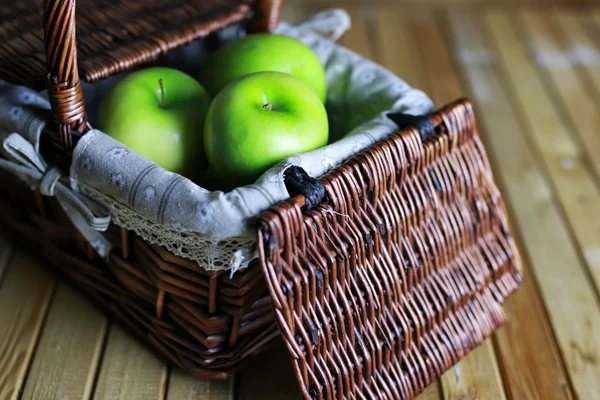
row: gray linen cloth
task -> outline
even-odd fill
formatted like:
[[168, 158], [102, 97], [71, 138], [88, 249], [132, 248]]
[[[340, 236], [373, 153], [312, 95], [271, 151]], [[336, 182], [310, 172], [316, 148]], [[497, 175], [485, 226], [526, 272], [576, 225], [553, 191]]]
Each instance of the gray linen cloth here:
[[[295, 26], [281, 22], [275, 33], [295, 37], [313, 49], [325, 67], [328, 86], [327, 108], [330, 121], [330, 136], [334, 142], [318, 150], [288, 158], [269, 170], [252, 185], [237, 188], [227, 193], [220, 191], [208, 191], [184, 177], [165, 170], [98, 130], [92, 130], [83, 137], [75, 148], [70, 174], [72, 187], [97, 201], [109, 209], [114, 221], [125, 228], [133, 230], [147, 241], [164, 246], [177, 255], [192, 259], [208, 270], [237, 269], [244, 267], [254, 258], [255, 230], [252, 222], [259, 213], [289, 197], [284, 183], [283, 172], [291, 165], [302, 166], [312, 177], [319, 177], [352, 156], [386, 137], [399, 128], [384, 115], [391, 110], [420, 116], [432, 110], [432, 101], [422, 92], [414, 89], [384, 68], [340, 46], [316, 32], [333, 31], [333, 36], [338, 36], [347, 26], [349, 19], [347, 14], [340, 10], [331, 10], [317, 15], [305, 23]], [[34, 144], [37, 140], [35, 129], [18, 130], [29, 138]]]
[[21, 87], [10, 85], [0, 80], [0, 141], [4, 140], [11, 133], [16, 132], [20, 134], [29, 142], [34, 146], [35, 151], [39, 151], [39, 138], [43, 129], [50, 117], [50, 104], [48, 100], [36, 92], [28, 88]]

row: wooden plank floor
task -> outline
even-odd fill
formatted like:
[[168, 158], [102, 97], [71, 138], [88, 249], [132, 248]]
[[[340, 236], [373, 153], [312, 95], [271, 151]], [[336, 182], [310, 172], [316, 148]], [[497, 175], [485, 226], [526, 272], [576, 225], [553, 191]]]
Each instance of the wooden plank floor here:
[[[286, 17], [292, 21], [331, 5], [347, 8], [353, 19], [353, 28], [341, 39], [342, 44], [382, 64], [413, 85], [429, 93], [438, 106], [467, 94], [475, 102], [480, 127], [497, 179], [505, 197], [524, 264], [525, 285], [506, 302], [507, 324], [420, 395], [419, 400], [460, 399], [600, 399], [600, 1], [537, 0], [504, 2], [489, 0], [426, 0], [413, 7], [410, 1], [358, 0], [297, 0], [286, 7]], [[13, 239], [0, 231], [0, 399], [213, 399], [301, 399], [285, 349], [281, 347], [252, 361], [249, 366], [229, 381], [196, 381], [149, 352], [64, 281], [58, 281], [43, 268], [43, 261], [23, 251]], [[477, 7], [455, 7], [469, 3]], [[539, 7], [550, 3], [561, 7]]]

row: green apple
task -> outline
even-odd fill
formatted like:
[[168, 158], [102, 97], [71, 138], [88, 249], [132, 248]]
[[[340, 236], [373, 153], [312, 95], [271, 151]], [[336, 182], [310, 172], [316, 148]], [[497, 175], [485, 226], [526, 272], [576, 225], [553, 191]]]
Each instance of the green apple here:
[[236, 79], [252, 73], [266, 71], [277, 71], [292, 75], [302, 80], [315, 90], [322, 102], [326, 99], [327, 88], [324, 69], [315, 53], [308, 47], [299, 41], [287, 36], [271, 34], [254, 34], [225, 44], [216, 51], [202, 69], [199, 79], [213, 97], [227, 85]]
[[287, 157], [319, 148], [328, 143], [328, 123], [326, 110], [316, 93], [304, 82], [290, 75], [279, 72], [258, 72], [239, 79], [226, 86], [214, 99], [207, 114], [204, 131], [204, 144], [209, 164], [223, 182], [238, 185], [251, 183], [270, 167]]
[[189, 75], [174, 69], [158, 67], [141, 70], [133, 73], [120, 80], [102, 100], [98, 112], [98, 122], [99, 128], [125, 145], [166, 169], [174, 172], [189, 175], [197, 175], [206, 164], [202, 145], [203, 124], [210, 102], [210, 97], [202, 85]]

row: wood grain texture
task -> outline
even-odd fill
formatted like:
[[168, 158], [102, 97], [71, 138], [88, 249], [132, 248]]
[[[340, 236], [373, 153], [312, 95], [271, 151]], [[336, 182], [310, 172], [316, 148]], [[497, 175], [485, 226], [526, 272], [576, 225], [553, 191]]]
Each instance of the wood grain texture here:
[[93, 398], [97, 400], [162, 400], [165, 394], [167, 373], [167, 368], [164, 361], [153, 354], [142, 345], [119, 325], [113, 325], [110, 330], [97, 384], [96, 391]]
[[589, 10], [577, 10], [563, 9], [550, 11], [550, 15], [555, 22], [555, 26], [566, 46], [570, 50], [575, 66], [581, 73], [597, 99], [600, 94], [600, 13], [589, 12]]
[[422, 89], [426, 85], [427, 79], [419, 59], [421, 56], [421, 50], [418, 43], [414, 38], [411, 28], [411, 18], [404, 15], [395, 8], [377, 8], [374, 17], [374, 22], [373, 49], [376, 61], [404, 80], [413, 87]]
[[[498, 100], [503, 92], [502, 81], [510, 83], [512, 74], [522, 73], [519, 57], [522, 53], [521, 43], [515, 35], [507, 15], [497, 12], [490, 12], [485, 19], [490, 29], [489, 33], [500, 57], [507, 57], [507, 68], [502, 78], [494, 78], [495, 74], [490, 66], [471, 63], [465, 74], [475, 95], [480, 98], [478, 102], [486, 129], [490, 133], [485, 137], [489, 148], [494, 154], [505, 195], [511, 204], [524, 240], [522, 247], [528, 255], [545, 305], [569, 374], [581, 394], [588, 394], [596, 388], [592, 377], [597, 366], [590, 354], [596, 354], [598, 343], [594, 334], [600, 326], [600, 321], [595, 296], [586, 275], [585, 267], [578, 257], [577, 249], [570, 236], [568, 227], [556, 205], [555, 194], [523, 137], [525, 133], [513, 118], [507, 118], [512, 111], [509, 104], [514, 104], [517, 95], [513, 89], [505, 100]], [[474, 24], [464, 17], [451, 24], [456, 29]], [[515, 111], [527, 113], [534, 107], [531, 103], [524, 108], [515, 105]], [[531, 84], [531, 79], [524, 79], [518, 84], [525, 86]], [[488, 63], [495, 60], [495, 54], [489, 54]], [[473, 38], [473, 34], [464, 34], [464, 37]], [[537, 357], [535, 351], [529, 356]], [[549, 115], [553, 110], [546, 110]]]
[[[550, 85], [556, 84], [556, 91], [545, 91], [542, 80], [530, 64], [526, 64], [523, 52], [521, 58], [513, 60], [521, 66], [522, 73], [518, 76], [529, 81], [527, 88], [518, 87], [517, 94], [522, 103], [536, 98], [537, 102], [529, 105], [525, 118], [529, 125], [532, 138], [547, 168], [566, 216], [592, 276], [598, 293], [600, 293], [600, 227], [597, 222], [600, 218], [600, 193], [592, 169], [597, 167], [595, 163], [600, 157], [595, 157], [591, 162], [589, 157], [600, 151], [593, 142], [600, 146], [600, 115], [597, 110], [600, 105], [591, 94], [587, 95], [583, 94], [585, 82], [577, 75], [570, 49], [575, 49], [569, 44], [556, 38], [561, 29], [553, 23], [545, 12], [544, 17], [527, 12], [523, 20], [527, 25], [528, 38], [534, 47], [533, 51], [542, 69], [546, 70], [552, 78]], [[558, 102], [565, 102], [565, 109], [573, 124], [572, 130], [560, 119], [560, 109], [553, 104], [550, 97], [553, 92], [558, 96]], [[572, 131], [578, 132], [583, 139], [580, 143], [572, 136]], [[593, 112], [598, 125], [589, 117]], [[552, 61], [543, 61], [544, 57], [552, 57]], [[567, 73], [559, 64], [569, 67]], [[574, 123], [584, 119], [588, 122]]]
[[61, 282], [58, 287], [37, 346], [36, 355], [32, 363], [22, 398], [34, 400], [41, 399], [86, 399], [90, 397], [107, 328], [107, 320], [103, 313], [84, 299], [68, 284]]
[[[529, 151], [525, 133], [515, 112], [513, 96], [504, 89], [505, 80], [498, 72], [497, 64], [498, 56], [484, 39], [487, 35], [479, 27], [469, 14], [452, 14], [449, 20], [450, 35], [467, 84], [480, 112], [480, 126], [484, 127], [483, 138], [487, 146], [493, 166], [509, 204], [514, 202], [515, 216], [527, 215], [530, 219], [532, 211], [527, 206], [527, 195], [528, 185], [533, 184], [533, 188], [544, 185], [531, 151]], [[559, 399], [572, 397], [568, 384], [568, 379], [561, 362], [558, 349], [535, 283], [531, 275], [529, 262], [525, 256], [523, 264], [524, 284], [505, 305], [508, 323], [495, 334], [495, 342], [509, 397], [516, 399], [526, 398], [539, 399]], [[519, 240], [519, 247], [524, 248], [523, 241]], [[530, 226], [527, 233], [531, 234], [534, 230]], [[518, 230], [512, 229], [518, 235]]]
[[488, 340], [476, 348], [457, 364], [443, 374], [441, 380], [443, 395], [445, 400], [500, 400], [506, 398], [491, 341]]
[[[600, 189], [598, 185], [600, 176], [594, 176], [594, 171], [585, 155], [585, 149], [580, 149], [581, 157], [574, 163], [568, 165], [568, 178], [572, 185], [580, 183], [576, 191], [569, 188], [568, 193], [564, 193], [568, 198], [563, 202], [565, 211], [572, 223], [572, 228], [583, 253], [589, 269], [594, 279], [597, 293], [600, 293], [600, 226], [597, 222], [600, 218]], [[583, 82], [591, 91], [596, 109], [600, 108], [600, 37], [596, 37], [596, 41], [592, 40], [591, 34], [595, 33], [590, 25], [590, 20], [586, 14], [571, 12], [560, 13], [552, 12], [552, 29], [561, 38], [564, 48], [570, 49], [572, 60], [576, 65], [575, 69], [579, 71]], [[598, 158], [597, 154], [590, 153], [586, 156]], [[589, 134], [598, 136], [597, 130]], [[600, 25], [598, 25], [598, 34], [600, 34]], [[559, 188], [559, 194], [563, 194]]]
[[555, 96], [561, 107], [565, 111], [569, 122], [574, 127], [574, 131], [582, 143], [589, 156], [588, 160], [600, 177], [600, 157], [596, 157], [600, 152], [600, 136], [598, 132], [600, 128], [600, 115], [597, 102], [590, 90], [577, 71], [576, 64], [571, 48], [567, 48], [564, 42], [558, 34], [559, 29], [551, 23], [547, 13], [536, 12], [531, 10], [526, 10], [520, 14], [516, 22], [523, 31], [526, 37], [521, 41], [529, 44], [529, 51], [538, 66], [542, 76], [547, 77], [548, 87]]
[[438, 379], [437, 381], [432, 382], [429, 386], [425, 388], [425, 390], [416, 397], [416, 400], [438, 400], [442, 399], [441, 385]]
[[18, 399], [32, 356], [48, 305], [52, 295], [55, 283], [55, 278], [40, 266], [40, 260], [32, 256], [20, 248], [7, 265], [4, 278], [0, 286], [0, 399]]
[[352, 26], [339, 40], [340, 44], [356, 52], [364, 57], [372, 60], [374, 57], [373, 48], [369, 41], [368, 34], [367, 21], [364, 15], [360, 13], [359, 9], [351, 7], [345, 9], [350, 14]]
[[272, 350], [265, 353], [257, 358], [250, 361], [242, 371], [238, 374], [239, 379], [238, 400], [262, 400], [266, 399], [289, 400], [302, 400], [303, 398], [300, 388], [294, 373], [288, 350], [282, 345]]
[[599, 48], [600, 46], [600, 8], [593, 8], [590, 14], [588, 9], [586, 14], [587, 14], [591, 21], [593, 25], [589, 28], [591, 36], [595, 39], [595, 42]]
[[193, 399], [212, 400], [234, 400], [234, 379], [224, 380], [198, 380], [186, 374], [180, 370], [175, 368], [171, 370], [169, 378], [166, 400], [189, 400]]
[[422, 60], [419, 66], [425, 73], [427, 84], [423, 86], [433, 101], [436, 107], [440, 107], [464, 96], [466, 92], [459, 75], [445, 34], [443, 31], [443, 26], [438, 18], [434, 14], [430, 14], [428, 18], [419, 18], [412, 21], [412, 26], [411, 37], [417, 43], [422, 55]]

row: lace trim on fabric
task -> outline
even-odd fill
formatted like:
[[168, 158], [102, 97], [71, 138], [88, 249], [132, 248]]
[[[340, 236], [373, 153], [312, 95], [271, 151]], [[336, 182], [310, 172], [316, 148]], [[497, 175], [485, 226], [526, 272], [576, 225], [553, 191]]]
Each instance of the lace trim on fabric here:
[[87, 185], [77, 181], [76, 186], [79, 191], [99, 202], [109, 210], [113, 222], [119, 226], [132, 231], [146, 241], [163, 247], [175, 255], [195, 262], [204, 269], [209, 271], [230, 270], [232, 274], [238, 270], [247, 267], [250, 262], [257, 257], [255, 236], [245, 237], [234, 237], [221, 240], [214, 240], [193, 232], [185, 232], [169, 228], [147, 218], [135, 211]]

